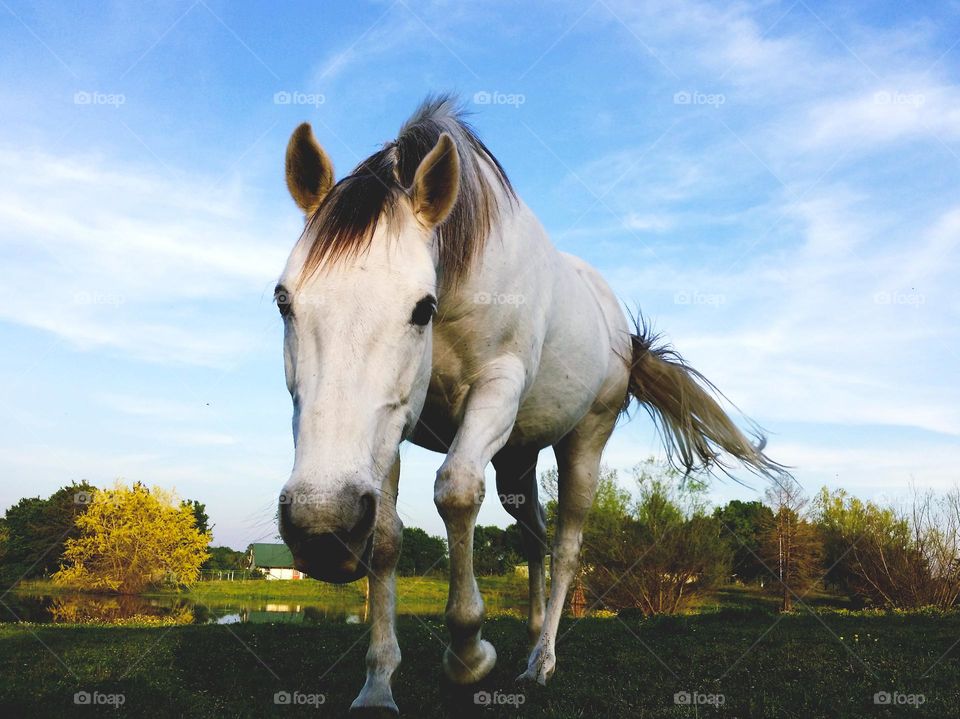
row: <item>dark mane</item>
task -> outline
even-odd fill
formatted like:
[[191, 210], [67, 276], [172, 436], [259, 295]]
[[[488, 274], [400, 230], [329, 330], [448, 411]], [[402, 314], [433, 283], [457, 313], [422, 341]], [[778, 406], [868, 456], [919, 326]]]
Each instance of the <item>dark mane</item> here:
[[[313, 239], [301, 277], [308, 276], [324, 263], [356, 255], [368, 248], [379, 223], [394, 224], [398, 201], [412, 185], [416, 169], [445, 131], [454, 139], [460, 158], [460, 187], [457, 200], [449, 216], [437, 229], [439, 252], [439, 269], [443, 282], [455, 285], [482, 250], [499, 210], [498, 188], [511, 202], [516, 196], [503, 168], [465, 120], [465, 113], [453, 96], [445, 94], [427, 98], [404, 124], [398, 137], [362, 162], [334, 186], [310, 219], [305, 230]], [[483, 164], [492, 169], [497, 188], [484, 173]]]

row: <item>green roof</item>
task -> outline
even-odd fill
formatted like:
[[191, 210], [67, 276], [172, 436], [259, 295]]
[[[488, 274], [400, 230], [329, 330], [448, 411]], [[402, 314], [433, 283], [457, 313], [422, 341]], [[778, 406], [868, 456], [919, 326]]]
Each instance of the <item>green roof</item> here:
[[251, 568], [263, 567], [268, 568], [293, 568], [293, 557], [288, 547], [284, 544], [253, 543], [249, 546], [248, 551], [250, 553], [252, 560]]

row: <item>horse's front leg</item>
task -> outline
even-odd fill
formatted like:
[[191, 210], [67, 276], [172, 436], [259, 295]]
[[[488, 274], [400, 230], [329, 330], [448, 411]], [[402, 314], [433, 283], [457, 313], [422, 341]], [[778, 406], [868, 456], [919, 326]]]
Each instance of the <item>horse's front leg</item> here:
[[351, 706], [351, 713], [367, 716], [386, 716], [400, 714], [392, 695], [391, 679], [401, 660], [401, 655], [395, 632], [396, 586], [396, 566], [401, 547], [402, 527], [396, 508], [400, 463], [398, 455], [381, 493], [372, 554], [368, 571], [371, 636], [366, 658], [367, 674], [366, 681], [360, 693]]
[[484, 495], [484, 471], [494, 454], [504, 446], [513, 428], [524, 380], [523, 366], [517, 359], [505, 358], [488, 365], [486, 375], [473, 384], [467, 399], [463, 421], [438, 473], [435, 485], [435, 503], [446, 526], [450, 556], [450, 587], [445, 616], [451, 641], [444, 654], [443, 664], [446, 675], [455, 684], [470, 684], [480, 681], [496, 664], [496, 653], [492, 645], [481, 638], [481, 627], [484, 616], [484, 605], [475, 579], [473, 567], [473, 547], [475, 520]]

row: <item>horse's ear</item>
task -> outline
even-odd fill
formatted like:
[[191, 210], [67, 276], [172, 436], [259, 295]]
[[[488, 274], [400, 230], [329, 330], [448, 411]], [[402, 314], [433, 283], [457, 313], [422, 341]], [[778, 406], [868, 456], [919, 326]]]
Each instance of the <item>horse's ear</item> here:
[[302, 123], [293, 132], [288, 143], [286, 152], [285, 169], [286, 183], [290, 193], [296, 203], [305, 214], [310, 215], [315, 211], [334, 184], [334, 173], [332, 163], [324, 151], [316, 141], [309, 123]]
[[414, 210], [420, 220], [427, 226], [432, 228], [445, 220], [455, 205], [459, 188], [460, 170], [458, 151], [454, 142], [449, 134], [442, 132], [435, 146], [421, 162], [416, 171], [412, 189], [412, 197]]

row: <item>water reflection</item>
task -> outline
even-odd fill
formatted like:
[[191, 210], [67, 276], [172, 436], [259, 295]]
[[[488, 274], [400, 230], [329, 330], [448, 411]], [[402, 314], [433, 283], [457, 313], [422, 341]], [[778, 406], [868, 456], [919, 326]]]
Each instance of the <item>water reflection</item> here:
[[[240, 599], [201, 601], [188, 596], [150, 597], [123, 595], [102, 595], [83, 593], [59, 593], [53, 594], [12, 592], [3, 599], [8, 608], [0, 607], [0, 622], [65, 623], [231, 624], [240, 623], [286, 623], [316, 625], [330, 622], [358, 624], [367, 621], [367, 609], [362, 598], [349, 598], [339, 602], [312, 604], [299, 601]], [[416, 614], [424, 616], [442, 616], [443, 603], [407, 603], [400, 605], [401, 614]], [[526, 613], [523, 607], [504, 610], [494, 601], [487, 601], [487, 615], [503, 613], [520, 616]]]
[[188, 597], [147, 597], [124, 595], [102, 595], [83, 593], [65, 593], [52, 595], [11, 593], [4, 599], [9, 608], [0, 612], [0, 622], [65, 623], [111, 623], [200, 624], [279, 623], [317, 624], [335, 622], [358, 624], [366, 621], [366, 609], [364, 604], [316, 605], [295, 602], [244, 600], [210, 601], [201, 602]]
[[190, 603], [180, 600], [171, 602], [167, 607], [140, 597], [125, 595], [88, 595], [76, 594], [51, 597], [47, 609], [52, 623], [134, 623], [189, 624], [194, 623], [195, 619], [193, 608]]

